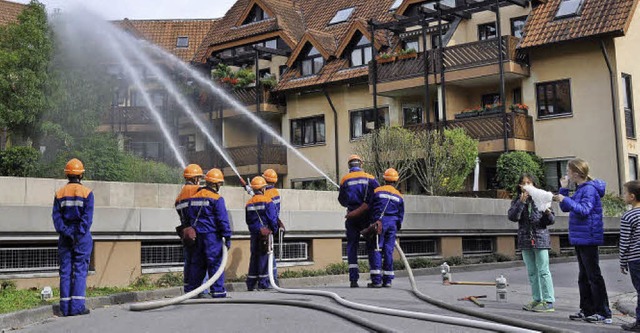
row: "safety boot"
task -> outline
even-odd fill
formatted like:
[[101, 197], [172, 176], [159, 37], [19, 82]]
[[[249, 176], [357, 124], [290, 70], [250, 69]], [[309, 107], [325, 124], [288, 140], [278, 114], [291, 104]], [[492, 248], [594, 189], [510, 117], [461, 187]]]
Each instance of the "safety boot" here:
[[382, 288], [382, 284], [368, 283], [367, 286], [367, 288]]
[[350, 288], [358, 288], [359, 286], [357, 281], [351, 281], [350, 284]]

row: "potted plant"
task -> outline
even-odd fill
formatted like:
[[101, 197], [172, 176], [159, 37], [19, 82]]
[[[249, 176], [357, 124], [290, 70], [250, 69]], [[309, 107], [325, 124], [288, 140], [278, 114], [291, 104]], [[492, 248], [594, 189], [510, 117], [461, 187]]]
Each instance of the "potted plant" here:
[[397, 58], [399, 60], [401, 60], [415, 58], [417, 57], [417, 52], [414, 48], [410, 48], [408, 49], [404, 49], [400, 51], [399, 52]]
[[512, 104], [509, 108], [510, 111], [512, 112], [519, 113], [528, 114], [528, 111], [529, 107], [525, 104], [521, 104], [517, 103], [519, 104]]
[[277, 84], [278, 83], [275, 76], [270, 74], [260, 79], [260, 83], [265, 90], [269, 90], [275, 87]]
[[484, 110], [482, 113], [482, 115], [489, 115], [498, 114], [502, 112], [502, 107], [501, 109], [502, 104], [498, 102], [498, 103], [491, 104], [485, 105]]
[[454, 117], [456, 119], [462, 119], [466, 118], [475, 117], [482, 113], [483, 112], [483, 108], [479, 106], [476, 106], [476, 107], [464, 109], [461, 113], [455, 114]]
[[387, 52], [379, 55], [376, 59], [378, 63], [385, 63], [392, 62], [396, 60], [396, 58], [395, 54]]

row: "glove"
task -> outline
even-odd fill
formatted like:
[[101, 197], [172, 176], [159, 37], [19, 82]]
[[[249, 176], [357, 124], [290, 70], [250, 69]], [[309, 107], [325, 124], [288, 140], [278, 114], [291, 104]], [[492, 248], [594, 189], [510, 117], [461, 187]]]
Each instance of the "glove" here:
[[227, 249], [229, 250], [231, 245], [231, 241], [232, 240], [228, 239], [226, 241], [225, 239], [225, 244], [224, 244]]
[[402, 223], [399, 221], [397, 221], [396, 224], [397, 231], [400, 231], [401, 229]]

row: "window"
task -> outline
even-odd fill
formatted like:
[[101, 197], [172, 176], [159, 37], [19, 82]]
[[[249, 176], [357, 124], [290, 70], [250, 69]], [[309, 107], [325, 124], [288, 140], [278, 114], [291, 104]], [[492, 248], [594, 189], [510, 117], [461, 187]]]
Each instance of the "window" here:
[[555, 19], [559, 19], [577, 16], [582, 7], [584, 0], [562, 0], [559, 6], [556, 14]]
[[547, 118], [557, 116], [568, 115], [572, 114], [570, 87], [570, 80], [563, 80], [536, 84], [538, 118]]
[[372, 60], [372, 47], [370, 42], [365, 36], [361, 36], [358, 41], [353, 47], [352, 52], [351, 50], [350, 65], [352, 67], [357, 67], [361, 66], [366, 65]]
[[633, 106], [633, 100], [632, 79], [631, 75], [623, 74], [622, 77], [622, 101], [624, 109], [625, 121], [625, 125], [627, 138], [635, 139], [636, 137], [635, 122]]
[[493, 94], [488, 94], [482, 95], [481, 100], [481, 106], [491, 106], [495, 104], [500, 103], [500, 94], [496, 93], [491, 93]]
[[527, 18], [527, 16], [521, 16], [523, 17], [518, 17], [510, 19], [511, 25], [511, 35], [514, 36], [518, 38], [522, 38], [523, 36], [524, 28]]
[[391, 6], [389, 10], [389, 11], [393, 11], [397, 10], [400, 6], [402, 4], [403, 0], [395, 0], [395, 1]]
[[301, 71], [303, 76], [307, 76], [312, 75], [319, 73], [322, 68], [324, 64], [324, 60], [319, 52], [315, 47], [311, 47], [307, 55], [301, 62]]
[[142, 107], [146, 105], [144, 99], [144, 97], [137, 91], [132, 91], [131, 93], [131, 97], [130, 106], [135, 107]]
[[177, 40], [176, 47], [181, 48], [188, 48], [189, 46], [189, 41], [188, 37], [177, 37]]
[[420, 50], [419, 42], [417, 38], [413, 38], [415, 39], [409, 39], [404, 41], [404, 48], [405, 50], [409, 49], [413, 49], [419, 52]]
[[111, 106], [126, 106], [126, 94], [127, 92], [120, 89], [118, 89], [114, 94], [113, 105]]
[[276, 39], [271, 39], [266, 41], [260, 42], [253, 44], [253, 46], [259, 46], [268, 48], [277, 49], [278, 40]]
[[163, 109], [165, 105], [165, 96], [164, 92], [157, 91], [152, 93], [151, 97], [154, 108], [155, 107], [158, 109]]
[[557, 160], [553, 161], [544, 162], [545, 181], [547, 190], [556, 191], [559, 189], [560, 185], [559, 181], [564, 174], [568, 164], [568, 160]]
[[279, 74], [281, 78], [283, 74], [284, 74], [287, 69], [287, 65], [280, 65], [279, 68]]
[[440, 44], [440, 40], [439, 39], [438, 34], [432, 34], [431, 37], [431, 45], [432, 49], [436, 49], [438, 48]]
[[[371, 132], [375, 129], [375, 122], [376, 114], [373, 109], [367, 109], [365, 110], [352, 111], [350, 114], [350, 135], [351, 139], [356, 139], [362, 137], [362, 136]], [[389, 126], [389, 110], [387, 106], [383, 108], [378, 108], [377, 115], [380, 126]]]
[[490, 23], [478, 25], [478, 40], [483, 41], [481, 40], [486, 40], [494, 38], [498, 37], [497, 36], [497, 30], [495, 21]]
[[301, 190], [317, 190], [326, 189], [327, 187], [326, 179], [322, 178], [315, 178], [311, 179], [296, 179], [291, 181], [291, 188]]
[[263, 68], [265, 69], [261, 69], [258, 71], [258, 75], [260, 79], [267, 78], [271, 76], [271, 69], [269, 68]]
[[249, 14], [246, 19], [242, 22], [243, 25], [261, 21], [266, 20], [270, 18], [269, 16], [263, 9], [256, 5], [254, 5], [254, 6]]
[[356, 7], [352, 7], [348, 8], [339, 10], [329, 23], [330, 24], [328, 25], [335, 24], [347, 21], [353, 12], [355, 8]]
[[291, 143], [298, 146], [311, 145], [325, 143], [325, 128], [324, 115], [318, 116], [307, 118], [291, 120]]
[[522, 104], [522, 89], [520, 88], [517, 88], [513, 89], [513, 104]]
[[406, 126], [407, 125], [420, 124], [423, 122], [422, 119], [422, 107], [420, 106], [403, 106], [402, 110], [403, 110], [404, 125]]
[[633, 155], [629, 155], [628, 159], [629, 165], [629, 181], [638, 179], [637, 160], [637, 156]]
[[180, 135], [179, 138], [180, 144], [186, 151], [187, 152], [195, 152], [196, 148], [196, 141], [195, 136], [194, 134], [190, 134], [188, 135]]

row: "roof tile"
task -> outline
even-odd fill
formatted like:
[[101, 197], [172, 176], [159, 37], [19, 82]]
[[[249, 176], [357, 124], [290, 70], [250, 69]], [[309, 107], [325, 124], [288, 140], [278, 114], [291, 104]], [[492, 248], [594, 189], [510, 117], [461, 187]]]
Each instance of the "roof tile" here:
[[20, 13], [26, 8], [26, 5], [18, 3], [8, 1], [4, 0], [0, 0], [0, 26], [2, 26], [11, 23], [17, 22], [17, 18]]

